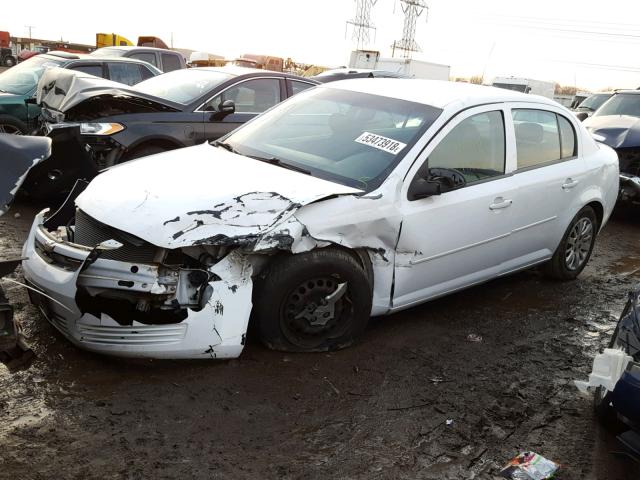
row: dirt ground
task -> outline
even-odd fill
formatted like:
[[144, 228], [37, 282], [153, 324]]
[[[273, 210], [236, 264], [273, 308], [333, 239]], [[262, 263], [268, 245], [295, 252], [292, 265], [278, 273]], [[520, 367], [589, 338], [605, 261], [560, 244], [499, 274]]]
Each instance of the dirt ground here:
[[[238, 361], [131, 361], [98, 356], [74, 348], [29, 305], [23, 288], [4, 283], [38, 358], [29, 369], [10, 374], [0, 365], [0, 478], [125, 478], [129, 479], [196, 478], [267, 478], [312, 479], [319, 478], [492, 479], [501, 465], [520, 451], [533, 450], [561, 464], [559, 480], [638, 480], [640, 469], [630, 461], [612, 453], [619, 450], [614, 434], [600, 426], [591, 413], [591, 399], [579, 395], [571, 380], [587, 378], [593, 355], [607, 343], [629, 289], [640, 280], [640, 222], [627, 217], [613, 219], [601, 234], [593, 259], [577, 282], [558, 283], [545, 280], [538, 271], [527, 271], [465, 291], [389, 317], [374, 319], [361, 343], [347, 350], [329, 354], [290, 355], [269, 351], [252, 338]], [[18, 255], [35, 208], [17, 204], [0, 222], [0, 257]]]

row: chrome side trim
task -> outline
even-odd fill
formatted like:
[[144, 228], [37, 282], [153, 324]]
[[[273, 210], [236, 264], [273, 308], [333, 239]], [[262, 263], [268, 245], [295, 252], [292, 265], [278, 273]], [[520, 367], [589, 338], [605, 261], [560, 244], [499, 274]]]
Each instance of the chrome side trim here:
[[552, 217], [547, 218], [513, 230], [511, 232], [494, 237], [478, 242], [454, 249], [441, 253], [427, 257], [420, 258], [416, 260], [411, 260], [409, 264], [415, 265], [440, 258], [482, 245], [505, 238], [515, 233], [518, 233], [525, 230], [557, 219], [557, 215]]
[[546, 219], [541, 220], [525, 226], [515, 229], [510, 233], [517, 233], [530, 228], [549, 222], [554, 220], [558, 218], [557, 215], [556, 216], [550, 217]]
[[424, 257], [417, 260], [412, 260], [409, 264], [414, 265], [446, 256], [475, 247], [495, 241], [507, 237], [512, 233], [508, 233], [504, 234], [472, 244], [471, 244], [438, 254], [428, 257]]

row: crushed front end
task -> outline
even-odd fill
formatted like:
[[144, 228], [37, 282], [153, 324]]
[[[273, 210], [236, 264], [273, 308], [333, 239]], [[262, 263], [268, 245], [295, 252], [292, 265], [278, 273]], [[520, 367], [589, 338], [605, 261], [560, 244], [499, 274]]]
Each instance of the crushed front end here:
[[43, 294], [30, 291], [31, 300], [61, 333], [79, 347], [96, 352], [121, 356], [163, 358], [231, 358], [239, 356], [244, 346], [247, 326], [252, 305], [252, 266], [245, 256], [230, 248], [199, 246], [171, 250], [157, 247], [132, 235], [101, 223], [73, 206], [73, 201], [69, 200], [59, 211], [47, 218], [47, 209], [37, 215], [23, 250], [23, 268], [26, 281]]
[[619, 158], [620, 172], [620, 185], [619, 200], [633, 204], [640, 205], [640, 147], [635, 148], [620, 148], [616, 150]]

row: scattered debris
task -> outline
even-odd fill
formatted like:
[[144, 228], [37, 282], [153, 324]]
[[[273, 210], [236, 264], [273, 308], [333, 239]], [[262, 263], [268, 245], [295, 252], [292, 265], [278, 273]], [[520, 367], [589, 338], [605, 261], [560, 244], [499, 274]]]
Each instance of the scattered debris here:
[[453, 425], [454, 421], [453, 419], [447, 419], [445, 423], [448, 427], [449, 426]]
[[323, 377], [323, 380], [327, 383], [328, 383], [331, 388], [336, 395], [339, 396], [340, 394], [340, 392], [335, 386], [327, 377]]
[[483, 339], [482, 336], [477, 334], [472, 333], [467, 336], [467, 341], [471, 342], [478, 343], [482, 342]]
[[513, 480], [543, 480], [551, 478], [559, 468], [557, 464], [533, 452], [523, 452], [511, 460], [507, 466], [499, 473], [501, 477]]
[[14, 215], [14, 218], [17, 219], [21, 218], [21, 214], [18, 212], [17, 211]]

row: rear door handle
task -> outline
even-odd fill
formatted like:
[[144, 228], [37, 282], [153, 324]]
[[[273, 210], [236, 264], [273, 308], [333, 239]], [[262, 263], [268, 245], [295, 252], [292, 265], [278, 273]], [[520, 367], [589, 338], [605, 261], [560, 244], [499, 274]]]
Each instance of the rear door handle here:
[[497, 210], [507, 208], [512, 205], [513, 201], [510, 199], [504, 199], [501, 197], [494, 199], [494, 203], [489, 205], [490, 210]]
[[566, 182], [562, 184], [562, 188], [565, 190], [568, 190], [573, 188], [578, 185], [579, 181], [575, 180], [572, 179], [572, 178], [568, 178], [564, 181]]

